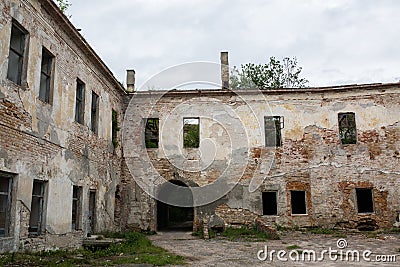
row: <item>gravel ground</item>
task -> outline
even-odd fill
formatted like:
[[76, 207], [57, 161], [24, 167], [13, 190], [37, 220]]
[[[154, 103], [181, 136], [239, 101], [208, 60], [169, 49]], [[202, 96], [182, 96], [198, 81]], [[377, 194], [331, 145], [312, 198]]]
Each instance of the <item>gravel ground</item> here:
[[[205, 240], [193, 237], [190, 232], [161, 232], [156, 235], [150, 237], [154, 244], [164, 248], [172, 252], [186, 257], [189, 266], [400, 266], [400, 234], [384, 234], [373, 237], [368, 237], [368, 234], [356, 233], [346, 234], [347, 237], [339, 244], [343, 249], [338, 248], [338, 241], [340, 238], [329, 235], [317, 235], [308, 233], [296, 232], [285, 232], [281, 234], [281, 240], [274, 240], [263, 242], [235, 242], [220, 238]], [[259, 260], [257, 255], [260, 250], [264, 250], [267, 245], [268, 255], [273, 251], [285, 250], [287, 254], [281, 255], [284, 260], [279, 260], [276, 251], [273, 255], [274, 259], [270, 262], [269, 258], [264, 261]], [[316, 261], [309, 261], [307, 255], [305, 261], [301, 260], [302, 254], [306, 250], [312, 250], [316, 252]], [[376, 261], [377, 257], [384, 258], [378, 255], [392, 255], [396, 258], [396, 262], [386, 263]], [[355, 260], [350, 254], [348, 261], [344, 255], [342, 261], [340, 255], [340, 250], [343, 251], [343, 255], [349, 252], [357, 251], [360, 255], [360, 261]], [[332, 252], [332, 261], [329, 257], [328, 251], [326, 252], [323, 260], [318, 261], [323, 250], [328, 250], [330, 248], [339, 252]], [[372, 251], [371, 255], [366, 255], [371, 261], [364, 260], [362, 254], [367, 250]], [[298, 253], [300, 261], [295, 261], [290, 258], [295, 259]], [[266, 256], [262, 252], [261, 257]]]

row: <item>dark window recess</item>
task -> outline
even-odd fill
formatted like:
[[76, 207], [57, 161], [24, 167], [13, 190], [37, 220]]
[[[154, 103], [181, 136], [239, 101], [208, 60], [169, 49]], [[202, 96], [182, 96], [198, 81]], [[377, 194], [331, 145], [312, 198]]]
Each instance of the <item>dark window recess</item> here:
[[358, 188], [357, 190], [356, 188], [357, 203], [358, 209], [358, 213], [372, 213], [374, 212], [373, 195], [372, 189], [364, 189]]
[[263, 211], [263, 215], [277, 215], [277, 192], [263, 192], [262, 195]]
[[75, 121], [81, 124], [84, 124], [84, 116], [85, 96], [85, 85], [83, 82], [78, 79], [77, 78], [76, 96], [76, 100], [75, 117]]
[[200, 135], [199, 128], [200, 118], [184, 118], [183, 123], [184, 123], [183, 128], [183, 144], [185, 148], [198, 148], [199, 146], [200, 138], [199, 133]]
[[157, 118], [147, 118], [149, 119], [145, 119], [145, 144], [146, 148], [158, 148], [159, 140], [159, 119]]
[[47, 103], [51, 103], [52, 91], [52, 85], [51, 87], [52, 82], [53, 62], [54, 56], [48, 51], [44, 48], [42, 50], [41, 75], [40, 80], [40, 82], [39, 99]]
[[265, 128], [265, 137], [266, 147], [277, 147], [282, 146], [282, 140], [281, 131], [284, 127], [284, 117], [280, 116], [267, 116], [264, 118]]
[[97, 134], [98, 132], [98, 121], [99, 103], [99, 96], [94, 92], [92, 92], [92, 96], [91, 111], [91, 130], [95, 133]]
[[117, 111], [113, 110], [112, 111], [112, 142], [114, 146], [114, 148], [117, 148], [119, 143], [118, 144], [118, 139], [117, 132], [120, 130], [119, 125], [118, 119], [118, 115]]
[[357, 142], [357, 133], [356, 128], [355, 113], [339, 113], [338, 115], [339, 127], [339, 132], [342, 144], [356, 144]]
[[307, 214], [306, 201], [306, 192], [304, 191], [291, 191], [291, 204], [292, 214], [297, 215], [295, 214], [302, 215]]
[[75, 230], [80, 230], [81, 228], [80, 222], [81, 214], [81, 210], [82, 201], [81, 203], [82, 195], [82, 187], [74, 186], [73, 187], [72, 209], [72, 229]]
[[24, 60], [25, 45], [26, 37], [26, 31], [22, 30], [22, 28], [18, 26], [13, 23], [12, 25], [10, 45], [7, 78], [17, 84], [21, 85], [23, 68]]
[[8, 228], [9, 228], [10, 219], [11, 203], [12, 178], [11, 176], [0, 172], [0, 237], [3, 237], [8, 236], [9, 232]]
[[42, 231], [43, 216], [44, 210], [44, 206], [45, 186], [45, 182], [37, 180], [34, 180], [33, 185], [32, 196], [31, 209], [29, 227], [29, 233], [35, 235], [40, 235]]
[[95, 232], [96, 214], [96, 190], [90, 190], [89, 193], [89, 219], [88, 217], [89, 223], [89, 228], [90, 234], [94, 233]]

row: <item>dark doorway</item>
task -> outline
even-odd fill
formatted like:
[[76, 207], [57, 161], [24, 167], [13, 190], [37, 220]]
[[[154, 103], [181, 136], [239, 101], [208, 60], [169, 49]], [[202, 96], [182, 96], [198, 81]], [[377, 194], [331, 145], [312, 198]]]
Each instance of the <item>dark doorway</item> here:
[[[164, 203], [163, 201], [157, 200], [157, 230], [172, 230], [193, 231], [194, 207], [181, 207], [168, 204]], [[183, 195], [179, 188], [185, 189], [189, 187], [181, 181], [176, 180], [172, 180], [162, 185], [158, 193], [158, 199], [165, 200], [169, 202], [176, 202], [173, 200], [183, 199], [182, 203], [188, 203], [192, 202], [192, 195], [188, 193], [190, 191], [185, 190]], [[178, 188], [175, 186], [179, 186]]]
[[89, 234], [93, 234], [95, 232], [96, 214], [96, 190], [90, 190], [89, 193], [89, 230]]

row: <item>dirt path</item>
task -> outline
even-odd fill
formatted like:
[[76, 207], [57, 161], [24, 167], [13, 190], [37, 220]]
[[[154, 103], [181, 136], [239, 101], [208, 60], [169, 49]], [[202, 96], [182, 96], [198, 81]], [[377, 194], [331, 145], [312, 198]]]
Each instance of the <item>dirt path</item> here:
[[[228, 240], [219, 238], [208, 240], [204, 240], [193, 237], [190, 232], [162, 232], [150, 237], [154, 244], [162, 247], [172, 252], [186, 257], [189, 266], [298, 266], [400, 266], [400, 234], [381, 235], [374, 238], [369, 238], [365, 235], [361, 234], [348, 234], [346, 238], [347, 246], [343, 250], [343, 261], [340, 257], [340, 250], [338, 247], [338, 237], [334, 237], [330, 235], [316, 235], [308, 233], [294, 232], [288, 232], [282, 235], [280, 240], [275, 240], [264, 242], [232, 242]], [[288, 260], [286, 262], [278, 260], [277, 252], [273, 253], [274, 260], [260, 261], [257, 256], [258, 251], [264, 250], [267, 245], [269, 255], [272, 250], [278, 251], [283, 249], [287, 253], [281, 257]], [[306, 250], [316, 250], [316, 261], [312, 262], [301, 260], [302, 254]], [[394, 255], [396, 258], [396, 262], [392, 263], [375, 262], [378, 255]], [[326, 251], [324, 260], [318, 261], [323, 250], [329, 250], [330, 247], [339, 252], [331, 252], [332, 261]], [[370, 259], [371, 262], [364, 260], [362, 255], [365, 250], [369, 250], [373, 253], [370, 255], [366, 254], [366, 260]], [[355, 250], [360, 254], [360, 260], [358, 261], [352, 256], [358, 254], [352, 254]], [[289, 252], [295, 260], [298, 252], [300, 261], [294, 261], [290, 259]], [[346, 260], [346, 253], [349, 253], [349, 260]], [[344, 241], [342, 240], [341, 246], [345, 245]], [[264, 252], [259, 255], [264, 257]], [[382, 260], [386, 257], [380, 257]], [[308, 256], [305, 254], [306, 260]]]

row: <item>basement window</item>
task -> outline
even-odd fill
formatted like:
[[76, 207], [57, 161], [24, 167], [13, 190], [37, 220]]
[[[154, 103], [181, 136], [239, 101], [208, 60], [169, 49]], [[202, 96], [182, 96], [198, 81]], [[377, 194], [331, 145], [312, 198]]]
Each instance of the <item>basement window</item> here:
[[0, 237], [3, 237], [8, 236], [9, 232], [10, 217], [11, 207], [11, 196], [12, 184], [13, 180], [11, 175], [6, 174], [2, 172], [0, 172]]
[[29, 234], [34, 235], [40, 235], [42, 232], [42, 228], [44, 215], [45, 193], [45, 185], [48, 183], [43, 181], [38, 180], [34, 180], [33, 185], [32, 194], [31, 209], [29, 227]]
[[98, 132], [98, 121], [99, 103], [99, 97], [96, 93], [92, 91], [92, 95], [91, 112], [91, 129], [96, 135]]
[[84, 116], [85, 96], [85, 85], [81, 80], [77, 79], [76, 84], [76, 98], [75, 117], [75, 121], [81, 124], [84, 124]]
[[200, 119], [198, 118], [184, 118], [183, 121], [183, 142], [184, 148], [199, 148], [200, 136], [199, 127]]
[[276, 191], [273, 191], [269, 192], [263, 192], [262, 195], [263, 211], [263, 215], [271, 215], [269, 216], [277, 215], [277, 193]]
[[373, 213], [374, 211], [373, 194], [373, 190], [368, 188], [357, 188], [356, 190], [357, 204], [358, 209], [358, 213]]
[[145, 119], [145, 144], [146, 148], [158, 148], [159, 142], [159, 119], [157, 118], [147, 118], [149, 119]]
[[82, 196], [82, 187], [77, 186], [73, 186], [72, 208], [72, 229], [74, 230], [78, 230], [82, 229], [80, 223], [81, 215], [82, 211], [82, 200], [81, 202]]
[[282, 146], [282, 138], [281, 131], [284, 127], [284, 117], [280, 116], [266, 116], [265, 118], [264, 116], [265, 130], [265, 137], [266, 147], [277, 147]]
[[41, 74], [40, 80], [39, 99], [47, 103], [51, 103], [52, 91], [52, 81], [53, 65], [54, 57], [48, 50], [43, 47], [42, 50]]
[[291, 191], [291, 205], [292, 215], [305, 215], [307, 214], [306, 201], [306, 192], [304, 191]]
[[13, 22], [11, 30], [10, 47], [8, 61], [8, 67], [7, 78], [20, 86], [22, 82], [22, 77], [24, 66], [26, 60], [25, 45], [26, 47], [27, 32], [20, 26]]
[[341, 139], [341, 143], [344, 144], [356, 144], [357, 142], [357, 135], [356, 128], [355, 113], [354, 113], [348, 112], [350, 113], [339, 113], [338, 115], [339, 129], [339, 134]]

